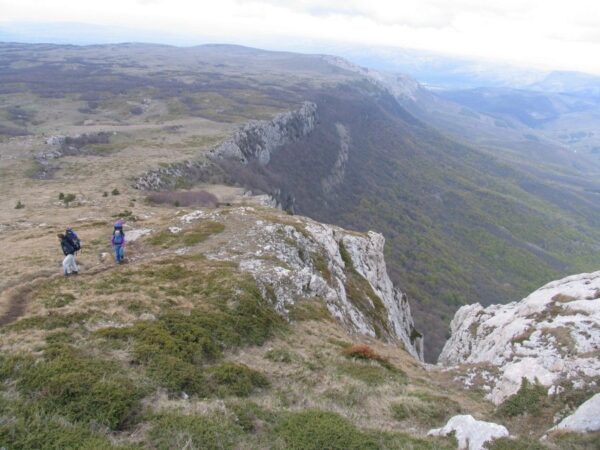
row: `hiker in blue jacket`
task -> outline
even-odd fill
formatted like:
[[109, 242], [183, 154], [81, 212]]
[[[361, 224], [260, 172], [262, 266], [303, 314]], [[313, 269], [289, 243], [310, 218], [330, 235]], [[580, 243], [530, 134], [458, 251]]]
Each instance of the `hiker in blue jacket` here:
[[115, 260], [117, 264], [121, 264], [124, 259], [125, 235], [123, 229], [123, 221], [119, 221], [114, 225], [113, 234], [111, 241], [115, 254]]

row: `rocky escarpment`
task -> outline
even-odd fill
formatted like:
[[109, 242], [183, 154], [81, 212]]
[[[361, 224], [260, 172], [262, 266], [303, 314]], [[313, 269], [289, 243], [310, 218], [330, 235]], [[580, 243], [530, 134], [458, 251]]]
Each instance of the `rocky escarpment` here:
[[460, 378], [470, 386], [478, 379], [489, 392], [489, 397], [496, 405], [519, 390], [523, 377], [549, 387], [549, 394], [559, 394], [566, 382], [576, 388], [599, 386], [600, 382], [600, 271], [595, 273], [575, 275], [547, 284], [521, 301], [503, 305], [494, 305], [484, 308], [478, 304], [461, 307], [450, 324], [452, 333], [439, 358], [439, 363], [449, 366], [467, 363], [466, 376]]
[[353, 332], [375, 337], [400, 344], [417, 359], [422, 360], [422, 335], [415, 329], [406, 295], [394, 287], [388, 276], [383, 251], [385, 241], [382, 235], [372, 232], [366, 234], [350, 232], [338, 227], [327, 225], [305, 218], [271, 212], [267, 215], [252, 207], [234, 208], [225, 215], [218, 210], [208, 212], [200, 210], [180, 218], [184, 225], [207, 219], [227, 223], [230, 228], [238, 222], [244, 223], [243, 229], [237, 230], [235, 239], [226, 240], [216, 251], [207, 253], [208, 258], [233, 262], [243, 271], [251, 274], [263, 291], [263, 295], [272, 300], [277, 311], [285, 315], [298, 308], [302, 308], [312, 301], [312, 305], [324, 302], [330, 314]]
[[250, 121], [235, 132], [231, 138], [212, 148], [199, 159], [176, 163], [149, 172], [137, 178], [134, 183], [134, 187], [141, 190], [165, 190], [172, 189], [207, 179], [214, 173], [216, 168], [214, 164], [223, 161], [230, 161], [243, 164], [254, 162], [262, 166], [266, 165], [270, 160], [272, 154], [279, 148], [285, 145], [299, 140], [311, 133], [317, 123], [317, 107], [315, 103], [305, 102], [299, 109], [278, 114], [272, 120], [260, 120]]
[[420, 94], [424, 91], [424, 88], [414, 79], [406, 75], [395, 73], [380, 72], [375, 70], [359, 66], [343, 58], [336, 56], [325, 55], [323, 57], [328, 63], [340, 68], [357, 74], [362, 76], [380, 88], [386, 91], [394, 97], [400, 100], [410, 100], [415, 101]]

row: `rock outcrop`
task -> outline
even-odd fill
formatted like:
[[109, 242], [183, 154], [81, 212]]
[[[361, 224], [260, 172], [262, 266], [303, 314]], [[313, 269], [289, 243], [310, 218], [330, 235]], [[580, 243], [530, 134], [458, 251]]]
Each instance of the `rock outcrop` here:
[[353, 232], [298, 216], [286, 216], [279, 212], [272, 218], [256, 212], [263, 210], [250, 207], [232, 209], [225, 217], [218, 210], [210, 213], [199, 210], [181, 217], [182, 226], [204, 219], [226, 222], [230, 225], [242, 220], [245, 228], [237, 231], [236, 238], [223, 242], [217, 251], [206, 253], [208, 258], [233, 262], [243, 271], [249, 273], [257, 282], [266, 297], [272, 300], [277, 311], [287, 316], [293, 309], [312, 302], [324, 302], [330, 314], [350, 331], [402, 344], [415, 358], [422, 360], [422, 335], [415, 329], [406, 295], [394, 287], [387, 273], [383, 252], [385, 240], [382, 235], [372, 232], [366, 234]]
[[326, 55], [322, 57], [330, 64], [345, 70], [356, 73], [366, 78], [367, 80], [386, 91], [395, 98], [401, 100], [405, 99], [415, 101], [420, 93], [424, 88], [414, 79], [408, 76], [402, 74], [381, 72], [371, 69], [359, 66], [341, 57]]
[[146, 173], [136, 179], [134, 183], [134, 188], [142, 190], [163, 190], [172, 189], [206, 179], [215, 172], [214, 162], [231, 161], [244, 164], [254, 161], [260, 165], [266, 165], [275, 151], [282, 146], [296, 141], [308, 135], [315, 127], [317, 120], [317, 107], [315, 103], [304, 102], [299, 109], [278, 114], [272, 120], [258, 120], [250, 121], [235, 132], [232, 137], [214, 147], [197, 159], [172, 164]]
[[451, 418], [443, 428], [433, 429], [428, 432], [428, 435], [435, 436], [446, 436], [454, 432], [457, 440], [459, 449], [478, 450], [483, 450], [485, 444], [495, 439], [509, 436], [508, 430], [503, 426], [490, 422], [480, 421], [475, 419], [470, 415], [459, 415]]
[[565, 418], [557, 425], [548, 431], [556, 431], [560, 430], [564, 431], [581, 432], [591, 432], [600, 431], [600, 393], [598, 393], [578, 407], [574, 413]]
[[452, 333], [439, 358], [439, 363], [447, 366], [466, 365], [466, 375], [461, 378], [468, 386], [476, 379], [481, 380], [484, 389], [489, 391], [488, 398], [497, 404], [518, 391], [523, 377], [549, 387], [549, 393], [556, 392], [560, 383], [569, 382], [576, 388], [597, 385], [600, 381], [600, 271], [592, 273], [576, 275], [552, 282], [537, 290], [521, 301], [502, 305], [493, 305], [485, 308], [478, 304], [466, 306], [459, 309], [450, 325]]

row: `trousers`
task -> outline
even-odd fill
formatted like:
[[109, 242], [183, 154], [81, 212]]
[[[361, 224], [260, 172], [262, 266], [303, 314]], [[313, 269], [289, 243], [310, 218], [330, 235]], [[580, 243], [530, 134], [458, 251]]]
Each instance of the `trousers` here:
[[74, 272], [78, 272], [78, 268], [73, 254], [68, 254], [64, 259], [62, 264], [63, 266], [64, 274], [66, 275], [70, 274]]

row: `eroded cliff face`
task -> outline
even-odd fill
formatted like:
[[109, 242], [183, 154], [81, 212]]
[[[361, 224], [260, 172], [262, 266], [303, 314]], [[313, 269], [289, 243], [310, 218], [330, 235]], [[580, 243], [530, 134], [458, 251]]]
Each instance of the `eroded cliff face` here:
[[168, 190], [195, 183], [209, 178], [219, 172], [216, 164], [223, 161], [230, 161], [243, 164], [254, 162], [261, 166], [267, 165], [273, 153], [283, 146], [299, 140], [311, 133], [317, 123], [317, 107], [315, 103], [304, 102], [299, 109], [278, 114], [270, 120], [260, 120], [250, 121], [235, 132], [232, 137], [214, 147], [197, 159], [176, 163], [147, 172], [136, 179], [134, 183], [134, 188], [142, 190]]
[[303, 306], [303, 302], [324, 302], [329, 313], [346, 327], [349, 331], [375, 337], [400, 344], [417, 359], [422, 360], [422, 336], [415, 328], [407, 298], [401, 291], [395, 288], [388, 276], [383, 251], [385, 241], [382, 235], [373, 232], [355, 233], [333, 226], [320, 223], [304, 217], [292, 216], [259, 207], [244, 207], [232, 209], [225, 215], [218, 210], [210, 211], [199, 210], [181, 217], [181, 223], [187, 224], [206, 219], [227, 223], [228, 227], [236, 229], [235, 238], [224, 241], [217, 251], [206, 253], [208, 258], [233, 262], [242, 270], [252, 275], [266, 297], [273, 301], [275, 309], [284, 315], [288, 315], [292, 309]]
[[519, 388], [523, 377], [549, 387], [549, 393], [559, 393], [562, 383], [569, 382], [575, 387], [596, 386], [600, 381], [600, 272], [575, 275], [547, 284], [520, 301], [504, 305], [494, 305], [484, 308], [478, 304], [464, 306], [457, 312], [451, 324], [452, 333], [439, 358], [439, 363], [448, 366], [463, 364], [466, 375], [460, 379], [469, 385], [478, 377], [489, 392], [489, 398], [497, 404], [516, 392]]

